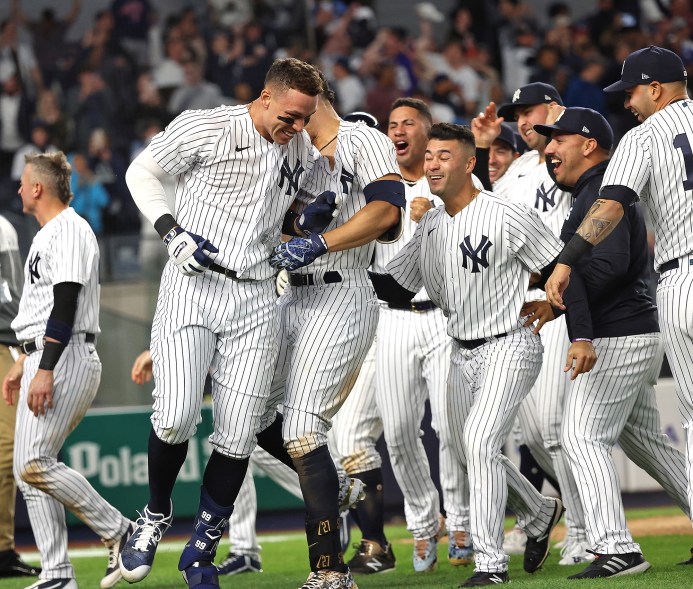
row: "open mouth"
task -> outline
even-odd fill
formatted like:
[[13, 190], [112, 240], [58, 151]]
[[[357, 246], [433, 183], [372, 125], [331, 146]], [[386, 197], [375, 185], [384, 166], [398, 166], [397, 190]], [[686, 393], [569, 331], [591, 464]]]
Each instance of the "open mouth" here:
[[393, 144], [395, 145], [396, 155], [401, 155], [406, 154], [409, 148], [409, 143], [405, 141], [397, 141]]
[[562, 163], [562, 160], [555, 156], [553, 156], [550, 161], [553, 167], [554, 174], [555, 173], [557, 173]]

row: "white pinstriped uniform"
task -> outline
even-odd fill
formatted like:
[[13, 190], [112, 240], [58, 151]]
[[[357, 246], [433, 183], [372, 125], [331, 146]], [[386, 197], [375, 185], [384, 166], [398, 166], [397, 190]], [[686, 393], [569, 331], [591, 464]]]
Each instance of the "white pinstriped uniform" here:
[[[564, 316], [542, 326], [541, 337], [544, 348], [544, 356], [541, 369], [536, 383], [520, 408], [518, 418], [523, 443], [527, 445], [540, 466], [557, 480], [561, 489], [561, 496], [565, 506], [568, 536], [571, 541], [582, 541], [586, 540], [584, 516], [576, 483], [561, 446], [561, 428], [566, 395], [570, 384], [569, 375], [563, 371], [566, 356], [570, 343]], [[524, 154], [513, 163], [506, 174], [493, 185], [495, 191], [536, 210], [543, 221], [558, 238], [564, 222], [569, 214], [572, 203], [571, 195], [559, 189], [549, 175], [544, 162], [540, 161], [538, 152], [534, 150]], [[533, 288], [528, 294], [528, 300], [545, 300], [545, 292]]]
[[[447, 333], [458, 340], [490, 339], [487, 343], [472, 350], [453, 344], [448, 392], [449, 416], [455, 448], [469, 476], [471, 530], [477, 571], [499, 572], [507, 570], [508, 557], [503, 551], [503, 523], [506, 501], [518, 516], [518, 521], [530, 537], [539, 536], [548, 526], [555, 508], [555, 501], [540, 495], [501, 452], [520, 404], [535, 381], [541, 365], [542, 344], [539, 338], [521, 324], [520, 309], [524, 301], [530, 272], [539, 270], [550, 263], [560, 250], [560, 242], [540, 220], [535, 212], [490, 192], [482, 191], [471, 204], [451, 218], [441, 206], [429, 212], [421, 220], [414, 236], [387, 266], [388, 272], [409, 291], [417, 292], [423, 287], [448, 318]], [[505, 337], [493, 337], [505, 333]]]
[[164, 269], [153, 324], [151, 346], [155, 383], [152, 423], [159, 439], [174, 445], [192, 437], [200, 420], [201, 395], [191, 395], [190, 391], [201, 391], [208, 370], [211, 376], [214, 407], [214, 430], [209, 439], [216, 451], [233, 458], [248, 457], [256, 443], [255, 436], [268, 397], [271, 373], [277, 354], [277, 321], [274, 272], [267, 262], [273, 246], [279, 242], [281, 222], [314, 160], [314, 150], [305, 131], [295, 136], [286, 146], [269, 142], [256, 131], [246, 105], [185, 112], [152, 140], [150, 147], [154, 159], [167, 173], [177, 176], [174, 217], [185, 230], [208, 238], [220, 251], [211, 256], [218, 265], [237, 271], [240, 281], [209, 271], [194, 277], [183, 276], [169, 260]]
[[602, 186], [626, 186], [637, 194], [647, 208], [654, 227], [655, 237], [655, 268], [658, 272], [663, 263], [674, 260], [679, 260], [679, 268], [662, 272], [657, 289], [657, 304], [665, 351], [675, 379], [681, 414], [687, 438], [688, 505], [693, 512], [693, 371], [691, 367], [693, 360], [693, 241], [693, 155], [691, 148], [693, 140], [693, 100], [682, 100], [673, 103], [646, 119], [642, 124], [628, 132], [620, 142], [606, 170]]
[[[376, 392], [377, 406], [383, 422], [385, 437], [395, 476], [404, 496], [407, 527], [416, 539], [428, 539], [438, 534], [440, 506], [439, 493], [431, 477], [427, 456], [421, 440], [421, 425], [426, 398], [430, 400], [433, 428], [439, 437], [440, 480], [447, 516], [446, 525], [450, 531], [469, 531], [468, 490], [466, 478], [453, 449], [448, 424], [446, 393], [452, 339], [446, 334], [446, 320], [440, 308], [422, 312], [392, 309], [382, 303], [377, 337], [381, 344], [376, 351]], [[373, 265], [374, 272], [384, 273], [386, 265], [414, 235], [418, 224], [411, 220], [409, 205], [406, 209], [402, 234], [397, 241], [390, 243], [377, 243]], [[423, 177], [414, 183], [405, 182], [405, 194], [408, 205], [418, 196], [424, 197], [439, 205], [443, 202], [431, 194], [427, 179]], [[413, 300], [418, 302], [430, 300], [425, 288], [419, 291]]]
[[259, 559], [262, 547], [258, 544], [256, 531], [257, 499], [253, 472], [258, 468], [287, 491], [299, 499], [303, 499], [297, 473], [292, 469], [274, 457], [258, 446], [250, 456], [250, 464], [237, 498], [234, 504], [234, 511], [229, 520], [229, 539], [232, 551], [236, 554], [252, 556], [254, 558]]
[[85, 415], [97, 392], [101, 374], [101, 363], [93, 343], [85, 343], [85, 333], [99, 334], [99, 249], [94, 234], [86, 221], [77, 215], [72, 208], [67, 208], [44, 225], [34, 238], [25, 266], [25, 282], [17, 316], [12, 325], [19, 341], [35, 340], [38, 347], [42, 350], [46, 324], [54, 304], [53, 285], [65, 282], [74, 282], [82, 285], [79, 295], [72, 337], [54, 370], [53, 407], [43, 416], [35, 417], [27, 405], [27, 395], [30, 384], [37, 372], [41, 357], [38, 351], [31, 354], [25, 360], [17, 411], [17, 425], [14, 450], [14, 471], [17, 484], [24, 497], [42, 562], [41, 579], [74, 578], [74, 570], [68, 558], [65, 507], [96, 533], [106, 545], [111, 545], [121, 537], [131, 522], [98, 494], [84, 477], [57, 460], [59, 451], [67, 437]]
[[[332, 418], [344, 402], [353, 387], [364, 359], [373, 341], [378, 320], [378, 305], [366, 270], [370, 264], [374, 247], [372, 243], [339, 252], [328, 252], [297, 273], [314, 275], [315, 286], [289, 286], [278, 302], [280, 313], [280, 351], [272, 386], [272, 392], [267, 419], [272, 419], [272, 412], [281, 401], [284, 413], [283, 435], [291, 451], [304, 454], [326, 444]], [[386, 136], [364, 124], [341, 121], [337, 139], [333, 170], [327, 158], [317, 160], [299, 196], [306, 203], [328, 188], [343, 196], [343, 202], [338, 215], [324, 231], [342, 225], [367, 204], [363, 189], [372, 182], [389, 174], [399, 174], [393, 145]], [[336, 283], [324, 283], [326, 272], [338, 272], [342, 280]]]

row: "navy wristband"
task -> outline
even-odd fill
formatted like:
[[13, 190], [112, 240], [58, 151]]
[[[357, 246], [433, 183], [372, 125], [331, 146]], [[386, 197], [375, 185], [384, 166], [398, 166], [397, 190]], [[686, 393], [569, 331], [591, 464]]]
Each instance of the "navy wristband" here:
[[61, 343], [49, 341], [45, 341], [42, 356], [39, 365], [39, 369], [52, 371], [57, 364], [66, 346]]
[[561, 253], [558, 257], [557, 262], [558, 263], [573, 267], [577, 261], [590, 251], [594, 246], [578, 234], [576, 232], [565, 246]]

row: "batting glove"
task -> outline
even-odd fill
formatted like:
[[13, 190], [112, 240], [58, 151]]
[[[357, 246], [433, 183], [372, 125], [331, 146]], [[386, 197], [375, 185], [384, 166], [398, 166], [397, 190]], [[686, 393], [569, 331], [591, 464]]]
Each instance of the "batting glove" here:
[[327, 245], [322, 235], [318, 234], [311, 234], [307, 238], [295, 237], [279, 245], [274, 248], [274, 254], [270, 259], [270, 265], [276, 268], [284, 269], [292, 271], [308, 265], [314, 261], [314, 260], [328, 251]]
[[326, 228], [339, 213], [340, 206], [342, 201], [341, 196], [337, 196], [333, 191], [324, 191], [316, 197], [314, 201], [308, 204], [296, 222], [296, 227], [306, 235], [310, 234], [323, 232]]
[[204, 252], [214, 253], [218, 253], [218, 249], [206, 239], [198, 235], [185, 231], [181, 226], [176, 226], [167, 233], [163, 240], [167, 248], [169, 256], [180, 272], [187, 276], [196, 276], [205, 272], [214, 261]]
[[276, 277], [276, 291], [279, 296], [283, 295], [287, 289], [289, 284], [289, 276], [287, 270], [281, 270]]

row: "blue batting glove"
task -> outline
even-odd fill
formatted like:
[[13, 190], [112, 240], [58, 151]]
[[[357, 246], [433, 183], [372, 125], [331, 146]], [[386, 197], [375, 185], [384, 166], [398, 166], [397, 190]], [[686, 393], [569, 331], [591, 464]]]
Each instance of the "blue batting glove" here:
[[327, 227], [338, 214], [341, 203], [341, 198], [331, 191], [324, 191], [316, 197], [314, 201], [307, 205], [296, 222], [296, 227], [306, 235], [311, 234], [324, 232]]
[[292, 271], [311, 264], [314, 260], [328, 251], [327, 245], [322, 235], [318, 234], [311, 234], [307, 238], [295, 237], [286, 242], [282, 243], [274, 248], [274, 254], [270, 259], [270, 265], [276, 268]]

